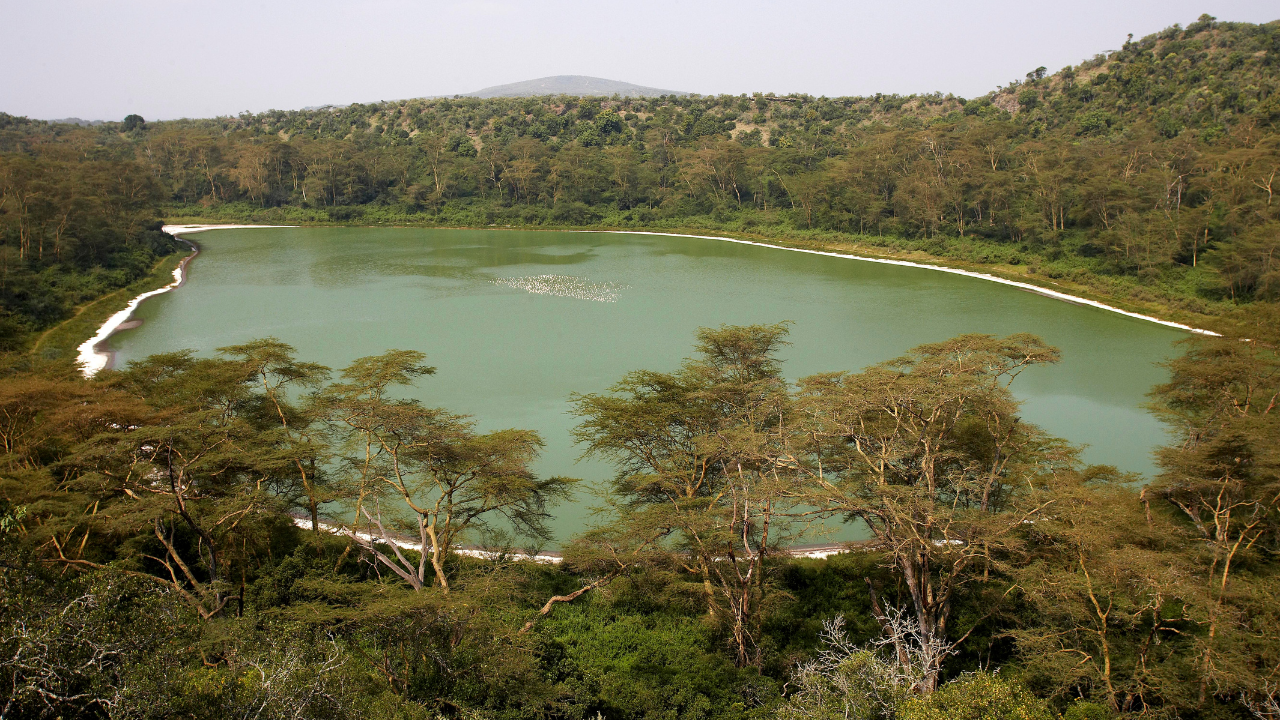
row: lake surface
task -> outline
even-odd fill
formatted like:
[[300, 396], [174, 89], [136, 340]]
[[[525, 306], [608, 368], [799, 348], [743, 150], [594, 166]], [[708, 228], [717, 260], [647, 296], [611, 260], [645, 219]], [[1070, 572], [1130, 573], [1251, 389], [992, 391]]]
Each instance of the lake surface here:
[[[202, 246], [183, 288], [145, 301], [135, 315], [145, 323], [110, 338], [119, 364], [154, 353], [189, 348], [211, 355], [216, 348], [272, 335], [296, 347], [300, 358], [340, 368], [356, 358], [399, 348], [424, 351], [438, 374], [421, 380], [413, 395], [427, 403], [474, 415], [483, 430], [512, 427], [538, 430], [547, 443], [536, 470], [598, 482], [612, 475], [609, 464], [583, 460], [570, 438], [569, 394], [602, 391], [633, 369], [672, 370], [690, 353], [697, 327], [794, 321], [784, 371], [792, 379], [824, 371], [856, 370], [897, 356], [914, 346], [963, 333], [1036, 333], [1064, 352], [1061, 364], [1025, 371], [1013, 385], [1027, 420], [1086, 448], [1084, 459], [1150, 475], [1152, 449], [1168, 440], [1162, 426], [1141, 407], [1150, 387], [1167, 379], [1157, 363], [1173, 355], [1184, 332], [1102, 310], [1058, 301], [997, 283], [916, 268], [892, 266], [705, 239], [601, 233], [363, 228], [220, 229], [193, 236]], [[553, 528], [562, 540], [581, 528], [594, 501], [582, 486], [574, 503], [560, 506]]]

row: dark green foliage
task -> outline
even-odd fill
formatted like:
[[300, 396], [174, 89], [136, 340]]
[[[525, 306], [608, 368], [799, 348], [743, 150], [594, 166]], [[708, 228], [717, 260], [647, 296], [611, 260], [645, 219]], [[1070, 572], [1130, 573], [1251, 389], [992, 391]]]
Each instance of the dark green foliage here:
[[[0, 349], [15, 349], [30, 332], [45, 329], [70, 316], [75, 307], [144, 277], [161, 257], [186, 247], [162, 232], [155, 219], [161, 191], [143, 165], [106, 149], [83, 154], [57, 144], [34, 149], [0, 154]], [[6, 133], [0, 131], [0, 150], [5, 144]]]
[[0, 715], [7, 717], [105, 717], [114, 708], [135, 708], [146, 703], [146, 688], [179, 664], [170, 654], [193, 642], [200, 629], [177, 599], [149, 580], [114, 572], [64, 575], [24, 551], [0, 546], [0, 650], [6, 662], [0, 663]]
[[[660, 449], [671, 462], [632, 468], [619, 478], [618, 518], [570, 543], [559, 566], [441, 553], [441, 565], [411, 581], [374, 556], [387, 548], [307, 526], [312, 510], [340, 497], [326, 523], [340, 524], [363, 488], [338, 467], [315, 473], [344, 441], [322, 427], [362, 412], [397, 426], [444, 418], [414, 429], [412, 461], [477, 439], [445, 412], [365, 395], [429, 373], [418, 353], [394, 352], [357, 361], [333, 384], [324, 368], [295, 360], [289, 347], [270, 339], [224, 349], [220, 358], [162, 354], [90, 383], [53, 367], [35, 372], [14, 363], [0, 389], [0, 643], [9, 717], [90, 716], [464, 718], [750, 718], [855, 708], [867, 718], [1047, 718], [1051, 708], [1078, 720], [1134, 715], [1224, 717], [1277, 701], [1267, 674], [1280, 657], [1275, 606], [1275, 322], [1263, 316], [1244, 318], [1253, 339], [1204, 339], [1172, 366], [1172, 382], [1157, 389], [1162, 411], [1192, 441], [1161, 453], [1162, 477], [1141, 494], [1110, 468], [1077, 468], [1068, 449], [1016, 422], [1016, 403], [998, 381], [1003, 372], [1056, 356], [1034, 338], [962, 336], [857, 374], [829, 374], [808, 380], [808, 396], [775, 381], [782, 326], [724, 327], [699, 334], [699, 356], [674, 373], [633, 373], [612, 394], [579, 398], [592, 408], [598, 441]], [[745, 478], [781, 514], [787, 496], [816, 507], [813, 448], [823, 436], [823, 482], [846, 489], [843, 514], [864, 515], [883, 539], [827, 560], [792, 560], [748, 524], [745, 537], [766, 555], [727, 560], [741, 551], [720, 531], [739, 522], [694, 495], [682, 519], [655, 501], [683, 467], [682, 452], [735, 466], [714, 484], [741, 497]], [[908, 652], [925, 621], [946, 654], [903, 664], [885, 647], [885, 608], [911, 609]], [[886, 435], [886, 407], [922, 418], [964, 396], [967, 410], [926, 431], [938, 460], [927, 462], [910, 437]], [[853, 465], [852, 441], [898, 458], [883, 484]], [[944, 467], [938, 496], [911, 479], [928, 466]], [[654, 546], [675, 519], [682, 525], [683, 545]], [[692, 430], [691, 441], [665, 445], [656, 430]], [[841, 616], [842, 656], [823, 650]], [[990, 505], [977, 508], [977, 493], [997, 474]], [[761, 579], [734, 585], [727, 562]], [[1007, 460], [979, 473], [997, 445]], [[874, 703], [858, 699], [867, 687], [884, 691]], [[288, 388], [321, 390], [315, 403]]]
[[1112, 720], [1113, 714], [1104, 706], [1097, 703], [1093, 703], [1085, 701], [1077, 701], [1070, 704], [1062, 715], [1063, 720]]
[[758, 708], [777, 696], [777, 685], [749, 670], [738, 670], [721, 650], [720, 637], [704, 617], [661, 611], [640, 614], [598, 602], [566, 609], [539, 630], [546, 642], [541, 651], [558, 691], [567, 697], [567, 717], [590, 718], [599, 712], [610, 718], [740, 718], [748, 708]]

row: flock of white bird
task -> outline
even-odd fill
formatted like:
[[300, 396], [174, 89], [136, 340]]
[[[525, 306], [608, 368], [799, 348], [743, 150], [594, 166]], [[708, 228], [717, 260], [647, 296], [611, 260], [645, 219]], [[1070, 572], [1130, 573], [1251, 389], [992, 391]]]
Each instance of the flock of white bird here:
[[519, 289], [531, 293], [602, 302], [617, 302], [620, 292], [629, 286], [606, 282], [597, 283], [571, 276], [546, 274], [546, 275], [495, 278], [493, 283]]

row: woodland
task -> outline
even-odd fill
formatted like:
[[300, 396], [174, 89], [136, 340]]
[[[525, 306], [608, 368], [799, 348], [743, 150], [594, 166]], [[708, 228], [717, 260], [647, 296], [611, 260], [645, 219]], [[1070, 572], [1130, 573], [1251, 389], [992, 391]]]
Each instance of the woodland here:
[[[1053, 73], [1041, 67], [979, 99], [934, 95], [821, 98], [799, 95], [420, 99], [193, 120], [72, 126], [0, 114], [0, 718], [789, 718], [932, 719], [1280, 718], [1280, 200], [1272, 199], [1280, 163], [1280, 21], [1256, 26], [1202, 17]], [[977, 267], [1192, 321], [1219, 334], [1188, 337], [1149, 407], [1172, 431], [1150, 479], [1082, 463], [1079, 449], [1023, 420], [1013, 391], [1024, 368], [1057, 363], [1060, 352], [1032, 334], [944, 338], [868, 368], [841, 368], [788, 383], [779, 359], [787, 324], [702, 328], [677, 371], [631, 371], [605, 392], [572, 396], [579, 447], [617, 468], [590, 529], [555, 542], [560, 562], [530, 560], [551, 546], [545, 523], [582, 483], [532, 472], [543, 439], [527, 429], [480, 432], [474, 419], [403, 397], [402, 389], [447, 382], [420, 352], [395, 350], [328, 369], [276, 339], [158, 355], [84, 380], [69, 350], [138, 289], [154, 286], [191, 248], [159, 230], [169, 220], [694, 231]], [[857, 525], [870, 538], [822, 560], [790, 552], [816, 521]]]

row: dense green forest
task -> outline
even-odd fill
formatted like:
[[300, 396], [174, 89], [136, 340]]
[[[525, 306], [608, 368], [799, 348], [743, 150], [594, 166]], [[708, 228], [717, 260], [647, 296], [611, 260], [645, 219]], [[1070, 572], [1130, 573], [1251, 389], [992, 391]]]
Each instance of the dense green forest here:
[[[673, 373], [633, 371], [605, 393], [573, 397], [579, 441], [619, 468], [595, 525], [567, 541], [560, 564], [520, 560], [545, 534], [543, 522], [576, 483], [530, 472], [541, 439], [521, 429], [479, 433], [470, 419], [396, 397], [401, 384], [440, 382], [419, 352], [395, 351], [358, 360], [339, 372], [296, 359], [290, 347], [268, 338], [199, 358], [188, 352], [155, 356], [93, 380], [16, 368], [0, 387], [4, 468], [0, 475], [0, 683], [5, 689], [4, 717], [807, 718], [945, 718], [1275, 717], [1280, 653], [1277, 564], [1280, 365], [1274, 317], [1254, 328], [1255, 339], [1199, 338], [1152, 397], [1180, 439], [1159, 454], [1160, 476], [1144, 486], [1108, 467], [1082, 467], [1073, 448], [1021, 420], [1008, 384], [1025, 367], [1056, 362], [1059, 352], [1033, 336], [960, 336], [866, 369], [784, 381], [777, 356], [787, 325], [704, 329], [692, 357]], [[794, 558], [785, 550], [817, 516], [863, 524], [873, 539], [823, 561]]]
[[0, 156], [0, 285], [0, 350], [20, 348], [34, 332], [44, 330], [69, 317], [79, 305], [145, 277], [160, 258], [184, 246], [160, 230], [157, 207], [162, 196], [145, 167], [132, 160], [98, 148], [67, 143], [42, 148], [38, 153], [8, 153]]
[[[1223, 23], [1206, 16], [1052, 74], [1042, 67], [980, 99], [945, 96], [428, 99], [212, 119], [68, 126], [0, 114], [0, 461], [0, 718], [676, 718], [1045, 719], [1280, 717], [1280, 267], [1280, 202], [1271, 198], [1280, 161], [1280, 24]], [[399, 388], [445, 382], [418, 352], [393, 351], [334, 369], [308, 362], [278, 340], [160, 355], [84, 380], [64, 355], [24, 351], [91, 301], [143, 281], [187, 248], [158, 230], [161, 217], [325, 223], [692, 229], [981, 265], [1203, 318], [1225, 336], [1189, 339], [1151, 403], [1174, 432], [1150, 480], [1080, 462], [1077, 449], [1024, 421], [1009, 386], [1025, 367], [1056, 363], [1059, 352], [1032, 335], [958, 337], [916, 348], [897, 360], [786, 382], [778, 357], [787, 325], [704, 328], [677, 371], [628, 373], [607, 392], [572, 397], [580, 446], [617, 467], [594, 526], [560, 543], [561, 562], [531, 562], [558, 502], [589, 491], [573, 480], [532, 473], [542, 438], [522, 429], [481, 432], [473, 419], [401, 397]], [[818, 519], [861, 525], [872, 539], [823, 560], [789, 552]]]

